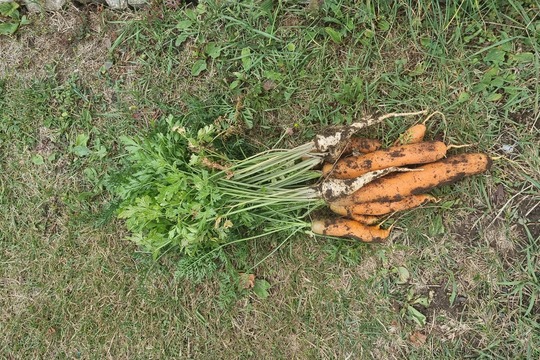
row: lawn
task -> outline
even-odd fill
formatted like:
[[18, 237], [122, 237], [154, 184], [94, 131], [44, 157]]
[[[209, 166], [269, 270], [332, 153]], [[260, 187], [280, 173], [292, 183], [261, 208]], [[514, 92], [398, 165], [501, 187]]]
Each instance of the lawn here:
[[[540, 4], [536, 1], [350, 1], [326, 0], [292, 1], [201, 1], [197, 2], [163, 1], [138, 11], [116, 12], [91, 6], [32, 16], [12, 36], [0, 36], [0, 352], [6, 358], [291, 358], [540, 358]], [[373, 245], [303, 235], [287, 241], [272, 237], [226, 247], [227, 258], [208, 270], [205, 278], [182, 276], [182, 258], [172, 250], [157, 260], [130, 241], [124, 223], [111, 215], [111, 179], [121, 172], [127, 152], [119, 137], [145, 136], [170, 116], [184, 120], [193, 129], [220, 119], [235, 129], [233, 149], [251, 152], [268, 149], [279, 141], [287, 148], [306, 142], [325, 127], [353, 122], [368, 114], [425, 110], [435, 115], [428, 121], [428, 138], [470, 146], [455, 152], [485, 152], [496, 159], [491, 171], [433, 191], [442, 201], [392, 216], [395, 226], [391, 237], [385, 244]], [[389, 145], [407, 128], [426, 116], [391, 118], [360, 133]], [[265, 291], [243, 288], [240, 273], [253, 273], [258, 281], [271, 286]]]

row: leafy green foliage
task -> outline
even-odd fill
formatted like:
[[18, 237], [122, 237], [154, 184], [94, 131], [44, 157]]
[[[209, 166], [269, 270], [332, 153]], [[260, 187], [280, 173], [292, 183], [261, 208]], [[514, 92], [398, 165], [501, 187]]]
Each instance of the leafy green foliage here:
[[[283, 231], [293, 234], [307, 225], [297, 219], [306, 215], [309, 208], [317, 202], [316, 191], [303, 186], [305, 182], [318, 177], [318, 173], [311, 170], [317, 159], [301, 159], [312, 145], [302, 146], [295, 149], [264, 152], [245, 159], [232, 159], [216, 150], [215, 143], [224, 134], [220, 124], [211, 124], [192, 132], [169, 115], [151, 135], [143, 139], [121, 138], [128, 152], [125, 177], [115, 177], [118, 182], [114, 188], [121, 201], [118, 211], [119, 218], [125, 219], [127, 227], [132, 232], [131, 240], [147, 249], [156, 257], [166, 248], [177, 247], [181, 252], [190, 256], [199, 255], [226, 243], [241, 241]], [[77, 156], [85, 156], [87, 137], [78, 135], [73, 150]]]
[[253, 289], [254, 294], [261, 299], [266, 299], [269, 295], [269, 290], [271, 286], [269, 282], [263, 279], [256, 279], [255, 282]]
[[[179, 247], [183, 252], [192, 255], [203, 248], [222, 243], [226, 240], [230, 228], [228, 219], [223, 218], [218, 222], [218, 213], [224, 206], [220, 193], [217, 193], [209, 170], [193, 166], [197, 160], [195, 156], [191, 158], [187, 148], [188, 140], [178, 132], [170, 129], [175, 125], [171, 116], [166, 121], [168, 128], [166, 132], [161, 132], [159, 128], [146, 139], [135, 140], [125, 137], [121, 139], [129, 154], [127, 159], [130, 164], [126, 173], [130, 173], [125, 182], [116, 186], [116, 192], [123, 200], [119, 208], [119, 217], [126, 220], [127, 227], [133, 233], [131, 240], [145, 247], [157, 257], [162, 249], [171, 245]], [[208, 140], [209, 133], [200, 131], [193, 143]]]
[[20, 5], [15, 2], [4, 2], [0, 4], [0, 35], [10, 35], [14, 34], [21, 25], [25, 25], [29, 23], [25, 15], [21, 16], [18, 9]]

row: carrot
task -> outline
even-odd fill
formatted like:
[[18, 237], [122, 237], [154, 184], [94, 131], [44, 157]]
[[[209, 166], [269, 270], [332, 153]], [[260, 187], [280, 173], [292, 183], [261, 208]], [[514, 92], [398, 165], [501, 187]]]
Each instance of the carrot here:
[[330, 204], [330, 209], [334, 212], [343, 216], [346, 216], [354, 219], [354, 216], [363, 216], [376, 217], [376, 215], [384, 215], [390, 213], [414, 208], [431, 201], [436, 201], [436, 198], [430, 195], [423, 194], [421, 195], [413, 195], [402, 198], [404, 199], [393, 201], [378, 201], [355, 204], [351, 206], [344, 206], [336, 204]]
[[[446, 154], [447, 147], [444, 143], [436, 141], [434, 142], [424, 142], [416, 144], [412, 144], [396, 146], [359, 156], [351, 156], [340, 160], [330, 167], [327, 166], [323, 167], [323, 176], [329, 175], [335, 178], [342, 179], [349, 179], [354, 178], [371, 171], [392, 167], [398, 167], [406, 165], [430, 163], [443, 158]], [[331, 173], [325, 173], [325, 171], [331, 171]]]
[[408, 129], [402, 134], [399, 137], [394, 143], [393, 145], [396, 146], [409, 144], [418, 143], [422, 142], [426, 132], [426, 126], [423, 124], [418, 124], [413, 126]]
[[442, 160], [421, 166], [422, 171], [402, 172], [388, 175], [370, 182], [351, 195], [337, 200], [334, 204], [345, 206], [353, 206], [358, 203], [379, 201], [392, 201], [401, 200], [411, 195], [416, 195], [423, 194], [435, 187], [455, 182], [461, 179], [465, 176], [478, 174], [486, 171], [491, 167], [492, 161], [488, 155], [480, 153], [470, 153], [452, 156]]
[[338, 219], [316, 220], [312, 222], [312, 231], [317, 234], [332, 236], [352, 238], [364, 242], [381, 242], [389, 236], [391, 229], [381, 229], [376, 226], [368, 226], [354, 220], [339, 218]]
[[348, 215], [345, 215], [349, 218], [359, 222], [365, 225], [374, 225], [378, 223], [379, 223], [380, 219], [378, 216], [373, 216], [358, 214], [352, 213]]
[[382, 144], [379, 140], [375, 139], [366, 138], [360, 137], [353, 137], [349, 139], [347, 144], [343, 152], [343, 155], [347, 155], [353, 153], [353, 152], [368, 153], [375, 151], [381, 148]]
[[[379, 149], [383, 145], [380, 141], [376, 139], [365, 138], [361, 137], [353, 137], [348, 140], [348, 142], [341, 155], [346, 156], [357, 153], [361, 153], [365, 154], [373, 152]], [[322, 171], [323, 176], [325, 176], [332, 170], [333, 164], [326, 161], [323, 166]]]
[[329, 175], [332, 171], [333, 167], [334, 169], [334, 164], [327, 162], [325, 162], [322, 168], [322, 176], [325, 177]]

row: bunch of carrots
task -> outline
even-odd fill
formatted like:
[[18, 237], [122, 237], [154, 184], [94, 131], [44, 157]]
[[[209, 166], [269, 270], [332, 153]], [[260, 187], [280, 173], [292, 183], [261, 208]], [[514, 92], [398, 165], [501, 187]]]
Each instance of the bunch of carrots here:
[[469, 153], [447, 156], [447, 150], [461, 146], [447, 145], [439, 141], [424, 141], [426, 127], [425, 122], [411, 127], [396, 140], [393, 145], [385, 149], [381, 149], [382, 143], [375, 139], [352, 137], [342, 152], [341, 158], [331, 163], [326, 161], [322, 169], [322, 178], [345, 179], [355, 179], [368, 173], [385, 169], [407, 167], [404, 171], [392, 173], [376, 179], [350, 194], [328, 202], [329, 208], [340, 217], [322, 220], [313, 220], [311, 229], [314, 233], [322, 235], [351, 238], [366, 242], [381, 242], [390, 235], [391, 228], [383, 229], [377, 224], [381, 222], [381, 217], [396, 212], [414, 208], [437, 199], [426, 193], [436, 187], [455, 182], [466, 176], [479, 174], [488, 170], [492, 163], [491, 157], [482, 153]]
[[[490, 168], [491, 159], [487, 154], [469, 153], [448, 156], [447, 151], [456, 145], [447, 145], [439, 141], [423, 141], [426, 130], [425, 122], [412, 127], [399, 137], [393, 145], [383, 150], [379, 140], [354, 137], [359, 130], [392, 117], [426, 114], [422, 111], [413, 113], [394, 113], [376, 117], [367, 117], [356, 123], [326, 130], [312, 141], [294, 148], [273, 148], [242, 159], [229, 157], [214, 146], [228, 130], [219, 124], [208, 125], [194, 133], [183, 127], [182, 123], [171, 117], [167, 117], [168, 130], [145, 139], [124, 139], [129, 154], [128, 159], [129, 166], [116, 191], [120, 199], [117, 215], [126, 221], [132, 240], [148, 249], [156, 256], [165, 249], [174, 248], [189, 256], [205, 254], [231, 244], [277, 234], [285, 238], [284, 242], [299, 233], [352, 238], [365, 242], [380, 242], [389, 236], [391, 229], [380, 228], [382, 216], [416, 207], [437, 199], [426, 193], [435, 187], [457, 181], [466, 176], [482, 173]], [[330, 219], [308, 221], [314, 212], [327, 206], [339, 216]]]

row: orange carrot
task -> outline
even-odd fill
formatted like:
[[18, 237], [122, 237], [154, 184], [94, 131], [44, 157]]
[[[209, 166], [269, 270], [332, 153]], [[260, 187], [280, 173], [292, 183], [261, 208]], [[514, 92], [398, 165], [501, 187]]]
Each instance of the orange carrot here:
[[380, 141], [376, 139], [365, 138], [361, 137], [353, 137], [348, 140], [348, 142], [343, 152], [343, 155], [347, 155], [353, 153], [353, 152], [368, 153], [378, 150], [383, 145]]
[[394, 143], [393, 145], [396, 146], [409, 144], [418, 143], [422, 142], [426, 132], [426, 126], [423, 124], [418, 124], [413, 126], [408, 129], [402, 134], [399, 137]]
[[[329, 175], [332, 177], [340, 179], [351, 179], [362, 175], [371, 171], [383, 169], [390, 167], [398, 167], [406, 165], [430, 163], [443, 158], [446, 154], [447, 147], [444, 143], [436, 141], [437, 142], [424, 142], [416, 144], [412, 144], [396, 146], [359, 156], [352, 156], [339, 160], [333, 165], [323, 167], [323, 176]], [[331, 172], [325, 174], [325, 170]]]
[[[379, 149], [383, 145], [380, 141], [376, 139], [365, 138], [361, 137], [353, 137], [348, 140], [348, 142], [341, 155], [344, 157], [356, 153], [361, 153], [365, 154], [373, 152]], [[323, 164], [322, 173], [324, 177], [332, 170], [333, 164], [327, 162]]]
[[328, 176], [331, 173], [334, 166], [334, 164], [327, 162], [325, 162], [322, 168], [322, 176], [324, 177]]
[[413, 195], [402, 198], [404, 199], [393, 201], [378, 201], [355, 204], [351, 206], [343, 206], [336, 204], [330, 204], [330, 209], [334, 212], [343, 216], [346, 216], [354, 219], [354, 216], [363, 216], [376, 217], [378, 215], [383, 215], [398, 211], [401, 211], [417, 207], [431, 201], [436, 201], [436, 198], [430, 195], [424, 194], [420, 195]]
[[359, 222], [365, 225], [374, 225], [380, 222], [380, 218], [377, 216], [372, 216], [352, 213], [348, 215], [344, 215], [349, 218]]
[[312, 222], [312, 231], [317, 234], [340, 237], [352, 238], [364, 242], [381, 242], [389, 236], [391, 229], [381, 229], [376, 226], [368, 226], [354, 220], [340, 218], [338, 219], [316, 220]]
[[420, 171], [402, 172], [388, 175], [370, 182], [351, 195], [337, 200], [334, 204], [345, 206], [353, 206], [358, 203], [379, 201], [392, 201], [401, 200], [411, 195], [416, 195], [423, 194], [435, 187], [455, 182], [461, 179], [465, 176], [477, 174], [487, 171], [491, 167], [492, 161], [488, 155], [480, 153], [471, 153], [452, 156], [442, 160], [422, 166]]

